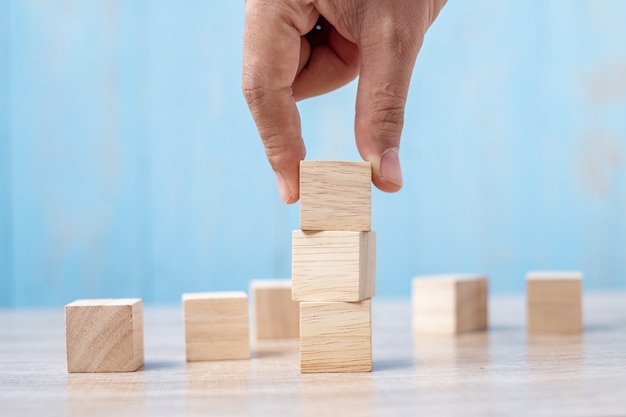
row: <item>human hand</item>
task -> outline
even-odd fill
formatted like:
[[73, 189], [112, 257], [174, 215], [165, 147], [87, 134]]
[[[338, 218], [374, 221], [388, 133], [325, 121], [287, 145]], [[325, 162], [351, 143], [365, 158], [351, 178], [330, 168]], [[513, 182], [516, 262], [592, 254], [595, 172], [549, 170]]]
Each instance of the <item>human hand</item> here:
[[301, 135], [301, 122], [295, 101], [334, 90], [359, 76], [356, 101], [355, 132], [357, 147], [362, 158], [372, 162], [372, 181], [379, 189], [389, 192], [398, 191], [402, 185], [402, 177], [398, 154], [401, 133], [404, 121], [404, 110], [409, 84], [416, 58], [427, 30], [447, 0], [261, 0], [247, 0], [244, 35], [242, 88], [265, 148], [268, 159], [277, 176], [277, 183], [282, 202], [293, 203], [299, 199], [299, 161], [305, 158], [305, 147]]

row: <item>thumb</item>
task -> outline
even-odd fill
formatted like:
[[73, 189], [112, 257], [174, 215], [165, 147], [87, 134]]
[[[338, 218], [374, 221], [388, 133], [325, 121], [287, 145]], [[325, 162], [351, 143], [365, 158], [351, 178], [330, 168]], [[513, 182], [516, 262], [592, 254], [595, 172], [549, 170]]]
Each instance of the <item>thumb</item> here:
[[362, 157], [372, 163], [372, 180], [379, 189], [388, 192], [397, 192], [402, 186], [402, 174], [399, 159], [400, 138], [404, 122], [404, 114], [406, 99], [414, 64], [428, 26], [423, 23], [418, 10], [381, 11], [375, 8], [363, 18], [359, 39], [359, 48], [361, 52], [361, 68], [356, 101], [355, 130], [357, 146]]

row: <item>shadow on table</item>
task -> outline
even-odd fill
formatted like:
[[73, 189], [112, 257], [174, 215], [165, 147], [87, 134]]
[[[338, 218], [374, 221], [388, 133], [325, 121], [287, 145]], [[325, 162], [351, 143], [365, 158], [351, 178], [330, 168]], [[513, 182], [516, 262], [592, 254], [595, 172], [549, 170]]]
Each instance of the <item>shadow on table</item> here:
[[376, 358], [373, 362], [373, 371], [376, 372], [383, 371], [404, 370], [412, 368], [414, 365], [411, 359], [382, 359], [376, 360]]
[[252, 358], [272, 358], [290, 356], [296, 356], [299, 352], [299, 339], [287, 339], [289, 340], [267, 341], [257, 341], [252, 347], [252, 353], [251, 351]]
[[182, 359], [179, 361], [149, 361], [145, 362], [143, 367], [139, 369], [139, 371], [143, 370], [144, 371], [152, 371], [170, 369], [181, 368], [186, 360]]

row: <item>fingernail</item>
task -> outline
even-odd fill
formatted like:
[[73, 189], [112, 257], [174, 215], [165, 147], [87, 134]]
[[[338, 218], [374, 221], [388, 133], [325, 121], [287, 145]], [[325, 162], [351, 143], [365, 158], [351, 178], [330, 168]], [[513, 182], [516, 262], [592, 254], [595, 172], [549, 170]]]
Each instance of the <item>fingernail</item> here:
[[402, 186], [402, 174], [399, 159], [398, 148], [390, 148], [385, 151], [381, 156], [380, 167], [380, 172], [381, 180], [389, 182], [397, 186]]
[[276, 173], [277, 184], [280, 197], [282, 202], [286, 204], [290, 201], [291, 197], [291, 192], [287, 183], [284, 178], [280, 173]]

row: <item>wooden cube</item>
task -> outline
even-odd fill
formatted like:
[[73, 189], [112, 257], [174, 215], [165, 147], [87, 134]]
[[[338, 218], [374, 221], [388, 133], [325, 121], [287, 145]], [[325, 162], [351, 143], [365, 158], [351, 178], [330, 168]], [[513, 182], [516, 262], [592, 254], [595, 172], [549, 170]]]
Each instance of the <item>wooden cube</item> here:
[[248, 322], [248, 298], [244, 292], [208, 292], [183, 294], [183, 302], [185, 329], [186, 355], [187, 361], [201, 361], [239, 359], [250, 359], [249, 327]]
[[353, 302], [360, 301], [373, 297], [375, 293], [375, 232], [329, 231], [320, 231], [314, 232], [295, 230], [292, 236], [292, 299], [298, 301], [320, 301], [325, 302], [336, 301]]
[[370, 372], [372, 367], [371, 330], [371, 299], [355, 303], [341, 302], [302, 302], [300, 306], [300, 369], [302, 373], [333, 372]]
[[277, 279], [275, 280], [253, 280], [250, 284], [250, 291], [254, 313], [255, 333], [256, 339], [261, 340], [286, 339], [295, 338], [299, 338], [299, 302], [292, 301], [291, 292], [292, 285], [289, 279], [282, 280]]
[[144, 362], [142, 299], [89, 299], [75, 301], [65, 306], [67, 365], [68, 372], [133, 372], [142, 366]]
[[300, 230], [371, 231], [371, 162], [309, 161], [300, 161]]
[[578, 272], [530, 272], [526, 275], [527, 297], [527, 329], [529, 333], [546, 334], [560, 334], [581, 333], [583, 328], [582, 319], [582, 273]]
[[412, 304], [413, 326], [414, 330], [420, 332], [454, 334], [469, 331], [486, 330], [488, 321], [488, 308], [487, 304], [488, 282], [486, 277], [478, 275], [459, 274], [447, 275], [423, 276], [414, 278], [412, 284]]

